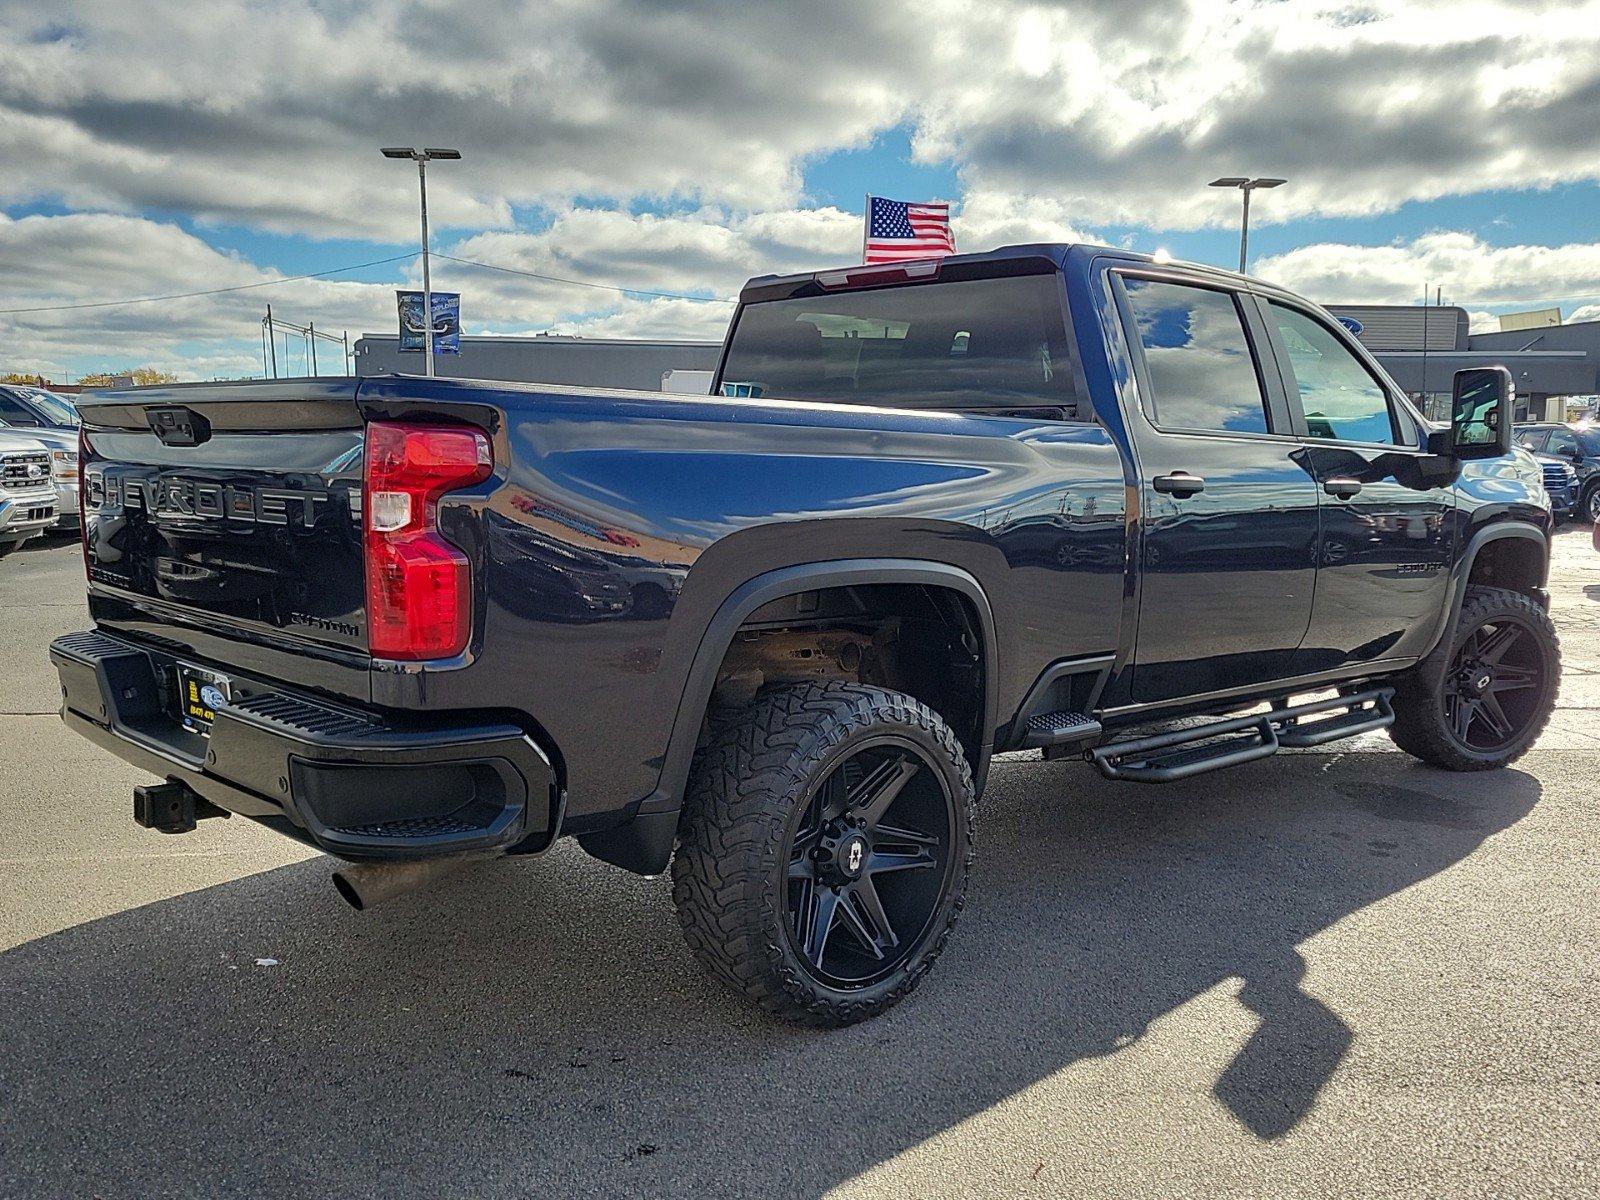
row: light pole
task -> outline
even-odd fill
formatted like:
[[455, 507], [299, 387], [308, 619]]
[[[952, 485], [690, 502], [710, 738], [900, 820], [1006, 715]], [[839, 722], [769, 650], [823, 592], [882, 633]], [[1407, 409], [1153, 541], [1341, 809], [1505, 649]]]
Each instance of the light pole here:
[[1246, 273], [1250, 204], [1250, 196], [1252, 191], [1258, 188], [1275, 188], [1288, 181], [1281, 178], [1264, 178], [1222, 177], [1211, 182], [1209, 186], [1215, 187], [1238, 188], [1243, 194], [1243, 204], [1240, 242], [1239, 273]]
[[385, 147], [381, 152], [385, 157], [393, 159], [408, 159], [417, 163], [421, 203], [421, 225], [423, 280], [423, 317], [425, 328], [424, 350], [425, 354], [425, 376], [434, 376], [434, 327], [431, 300], [431, 286], [426, 188], [426, 163], [432, 160], [458, 160], [462, 157], [458, 150], [447, 148], [435, 148]]

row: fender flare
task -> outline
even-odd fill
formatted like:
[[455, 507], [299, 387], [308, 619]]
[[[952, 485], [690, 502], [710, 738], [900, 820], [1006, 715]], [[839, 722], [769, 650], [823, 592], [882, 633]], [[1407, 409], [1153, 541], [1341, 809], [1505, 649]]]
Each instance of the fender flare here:
[[1505, 520], [1482, 526], [1471, 534], [1464, 549], [1457, 557], [1451, 573], [1449, 602], [1445, 607], [1435, 632], [1423, 657], [1432, 652], [1454, 626], [1464, 603], [1470, 575], [1477, 556], [1487, 544], [1501, 539], [1516, 538], [1534, 542], [1540, 549], [1546, 567], [1538, 585], [1543, 588], [1548, 575], [1549, 555], [1549, 541], [1545, 531], [1533, 523], [1517, 520]]
[[595, 856], [647, 875], [666, 869], [697, 741], [719, 668], [738, 628], [753, 612], [772, 601], [809, 591], [852, 585], [912, 584], [954, 591], [970, 603], [976, 615], [983, 656], [982, 728], [973, 756], [973, 779], [980, 793], [986, 779], [998, 717], [998, 643], [992, 606], [978, 579], [960, 567], [931, 560], [878, 558], [805, 563], [772, 570], [748, 580], [723, 600], [703, 632], [683, 687], [655, 790], [638, 804], [632, 823], [618, 829], [580, 837], [584, 849]]

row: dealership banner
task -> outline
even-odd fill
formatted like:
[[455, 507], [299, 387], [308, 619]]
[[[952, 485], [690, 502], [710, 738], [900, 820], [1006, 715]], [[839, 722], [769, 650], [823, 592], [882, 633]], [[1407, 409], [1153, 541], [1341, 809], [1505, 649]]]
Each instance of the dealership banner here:
[[[460, 293], [432, 292], [434, 352], [438, 354], [458, 354], [460, 333], [459, 321]], [[426, 326], [423, 317], [424, 293], [419, 291], [397, 291], [400, 332], [399, 350], [403, 352], [424, 352]]]

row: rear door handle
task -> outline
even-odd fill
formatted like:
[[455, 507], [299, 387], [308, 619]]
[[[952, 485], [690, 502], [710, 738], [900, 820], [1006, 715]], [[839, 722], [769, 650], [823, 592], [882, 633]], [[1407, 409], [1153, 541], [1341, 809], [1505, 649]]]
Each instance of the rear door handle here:
[[1177, 471], [1170, 474], [1152, 478], [1152, 487], [1158, 492], [1181, 498], [1191, 496], [1204, 490], [1204, 479], [1184, 471]]
[[1360, 481], [1348, 478], [1330, 478], [1324, 482], [1323, 489], [1327, 494], [1342, 499], [1350, 499], [1361, 491], [1362, 485]]

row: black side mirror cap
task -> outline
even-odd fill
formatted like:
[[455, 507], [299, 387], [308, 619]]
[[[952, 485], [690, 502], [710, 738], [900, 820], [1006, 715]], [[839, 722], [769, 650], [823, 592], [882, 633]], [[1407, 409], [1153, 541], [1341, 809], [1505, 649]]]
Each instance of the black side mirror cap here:
[[1453, 429], [1448, 428], [1434, 429], [1427, 432], [1424, 447], [1427, 454], [1439, 456], [1453, 457], [1454, 434]]

